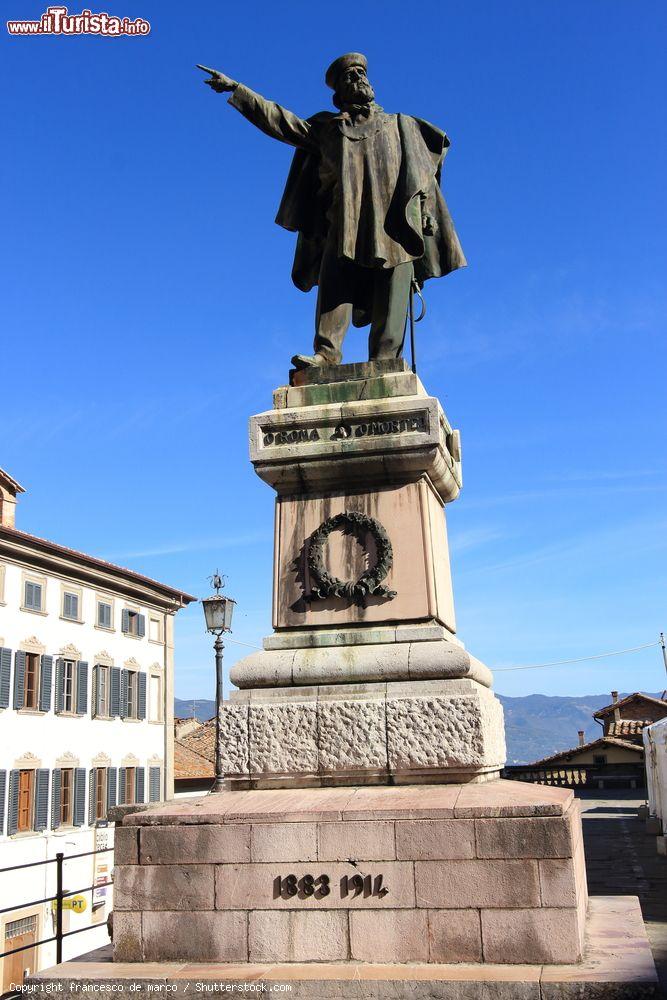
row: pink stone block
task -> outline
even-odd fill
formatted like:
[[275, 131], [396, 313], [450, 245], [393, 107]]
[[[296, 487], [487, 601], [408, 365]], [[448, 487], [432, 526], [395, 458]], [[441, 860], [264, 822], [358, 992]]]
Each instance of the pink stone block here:
[[566, 963], [577, 962], [581, 957], [581, 949], [578, 918], [576, 909], [543, 908], [539, 909], [482, 910], [481, 915], [483, 949], [485, 962], [504, 964], [533, 963]]
[[144, 961], [165, 961], [224, 962], [247, 961], [247, 914], [240, 912], [194, 912], [186, 915], [181, 912], [152, 912], [143, 914]]
[[361, 861], [394, 860], [396, 856], [393, 821], [358, 821], [318, 824], [318, 856], [320, 861], [345, 861], [349, 859]]
[[152, 827], [142, 828], [140, 836], [140, 859], [142, 865], [162, 865], [173, 864], [182, 865], [250, 861], [250, 827], [246, 825], [219, 825]]
[[117, 962], [139, 962], [143, 961], [142, 941], [141, 912], [125, 912], [113, 910], [113, 935], [112, 939], [113, 947], [113, 960]]
[[463, 909], [487, 907], [540, 907], [540, 892], [537, 861], [489, 860], [459, 860], [455, 861], [415, 861], [415, 882], [417, 906], [436, 909]]
[[317, 825], [313, 823], [267, 823], [253, 825], [251, 832], [251, 861], [256, 862], [298, 862], [315, 861], [317, 857]]
[[364, 962], [427, 962], [429, 946], [428, 929], [428, 917], [426, 911], [414, 910], [389, 910], [381, 912], [350, 912], [350, 946], [352, 959]]
[[341, 961], [349, 958], [349, 939], [347, 914], [343, 911], [322, 910], [310, 912], [298, 911], [254, 911], [249, 914], [249, 961], [254, 962], [281, 962]]
[[475, 857], [475, 839], [474, 822], [470, 820], [415, 820], [396, 823], [396, 843], [397, 859], [404, 860], [471, 859]]
[[156, 866], [131, 865], [114, 868], [114, 911], [133, 911], [138, 910], [157, 911], [190, 910], [214, 910], [214, 865], [162, 865]]
[[476, 963], [482, 961], [482, 947], [480, 913], [478, 909], [464, 909], [460, 910], [428, 910], [429, 926], [429, 961], [446, 964], [455, 963]]
[[538, 861], [542, 902], [542, 906], [555, 907], [575, 907], [577, 903], [577, 892], [574, 862], [570, 859], [546, 859]]
[[499, 779], [493, 781], [478, 783], [471, 783], [463, 786], [457, 799], [454, 813], [457, 818], [481, 818], [523, 816], [563, 816], [572, 803], [574, 795], [571, 790], [536, 784]]
[[572, 858], [573, 850], [570, 822], [564, 817], [545, 817], [535, 816], [528, 818], [501, 818], [479, 819], [475, 821], [477, 848], [477, 857], [484, 858]]
[[139, 863], [138, 855], [139, 833], [138, 829], [135, 827], [116, 826], [114, 830], [114, 837], [113, 841], [114, 851], [114, 863], [117, 865], [134, 865]]
[[[380, 896], [353, 895], [351, 891], [345, 896], [341, 891], [341, 880], [343, 876], [353, 877], [359, 870], [351, 865], [331, 862], [233, 865], [216, 866], [216, 909], [282, 910], [303, 909], [313, 911], [332, 909], [378, 909], [414, 908], [415, 900], [413, 865], [407, 862], [383, 862], [363, 864], [363, 873], [373, 876], [381, 874], [388, 892]], [[299, 892], [295, 895], [284, 898], [276, 892], [276, 878], [294, 874], [298, 880], [307, 875], [318, 876], [325, 873], [329, 880], [329, 893], [320, 897]]]

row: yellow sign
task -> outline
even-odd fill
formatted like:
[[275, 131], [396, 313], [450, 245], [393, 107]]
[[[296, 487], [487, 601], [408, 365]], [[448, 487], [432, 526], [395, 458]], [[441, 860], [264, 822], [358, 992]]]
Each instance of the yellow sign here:
[[[62, 901], [62, 910], [72, 910], [78, 913], [83, 913], [87, 908], [87, 901], [85, 897], [81, 895], [77, 895], [79, 896], [67, 897]], [[52, 904], [53, 911], [57, 910], [57, 901], [53, 899]]]

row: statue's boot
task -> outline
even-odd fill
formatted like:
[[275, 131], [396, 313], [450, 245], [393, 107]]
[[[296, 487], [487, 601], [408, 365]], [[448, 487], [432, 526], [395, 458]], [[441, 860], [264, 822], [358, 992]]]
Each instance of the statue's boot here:
[[326, 366], [324, 365], [330, 364], [324, 355], [317, 353], [312, 356], [298, 354], [292, 357], [292, 363], [296, 370], [303, 370], [308, 368]]

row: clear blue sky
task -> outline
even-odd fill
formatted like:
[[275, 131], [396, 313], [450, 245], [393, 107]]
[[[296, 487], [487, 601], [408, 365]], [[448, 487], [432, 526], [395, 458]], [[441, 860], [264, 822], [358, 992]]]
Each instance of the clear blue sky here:
[[[553, 660], [642, 644], [667, 627], [666, 341], [665, 62], [667, 7], [642, 0], [479, 0], [475, 3], [326, 3], [185, 4], [164, 0], [112, 0], [100, 9], [151, 21], [151, 36], [120, 40], [74, 37], [2, 38], [0, 68], [3, 121], [0, 463], [28, 488], [19, 510], [20, 528], [123, 564], [196, 594], [206, 593], [208, 576], [218, 565], [238, 602], [234, 638], [256, 644], [270, 631], [273, 492], [255, 477], [247, 457], [247, 418], [270, 405], [272, 388], [285, 382], [291, 354], [310, 347], [314, 301], [289, 283], [294, 237], [273, 224], [292, 151], [257, 132], [203, 84], [195, 62], [216, 66], [304, 116], [331, 106], [322, 73], [332, 58], [349, 49], [365, 51], [378, 100], [387, 110], [416, 114], [443, 127], [452, 138], [443, 185], [470, 267], [427, 286], [429, 314], [419, 331], [419, 374], [463, 436], [465, 489], [448, 511], [459, 631], [468, 648], [492, 667]], [[661, 688], [665, 680], [658, 649], [594, 664], [496, 675], [500, 693], [568, 693]], [[196, 606], [177, 617], [177, 692], [180, 697], [213, 696], [210, 644]], [[6, 0], [2, 17], [39, 17], [43, 4]], [[350, 334], [347, 360], [364, 359], [365, 333]], [[242, 646], [228, 645], [227, 666], [243, 654]]]

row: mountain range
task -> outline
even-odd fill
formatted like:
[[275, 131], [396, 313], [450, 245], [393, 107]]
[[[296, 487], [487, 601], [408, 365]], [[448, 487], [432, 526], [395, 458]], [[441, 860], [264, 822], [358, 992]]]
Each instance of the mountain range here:
[[[578, 742], [578, 731], [583, 729], [586, 741], [595, 739], [602, 734], [602, 728], [592, 717], [593, 713], [611, 702], [610, 694], [571, 696], [549, 696], [536, 694], [519, 697], [497, 695], [504, 707], [508, 765], [529, 763], [561, 750], [576, 746]], [[215, 713], [215, 701], [209, 700], [175, 699], [175, 715], [181, 718], [196, 717], [202, 721], [212, 718]], [[653, 693], [652, 697], [660, 697], [662, 693]]]

